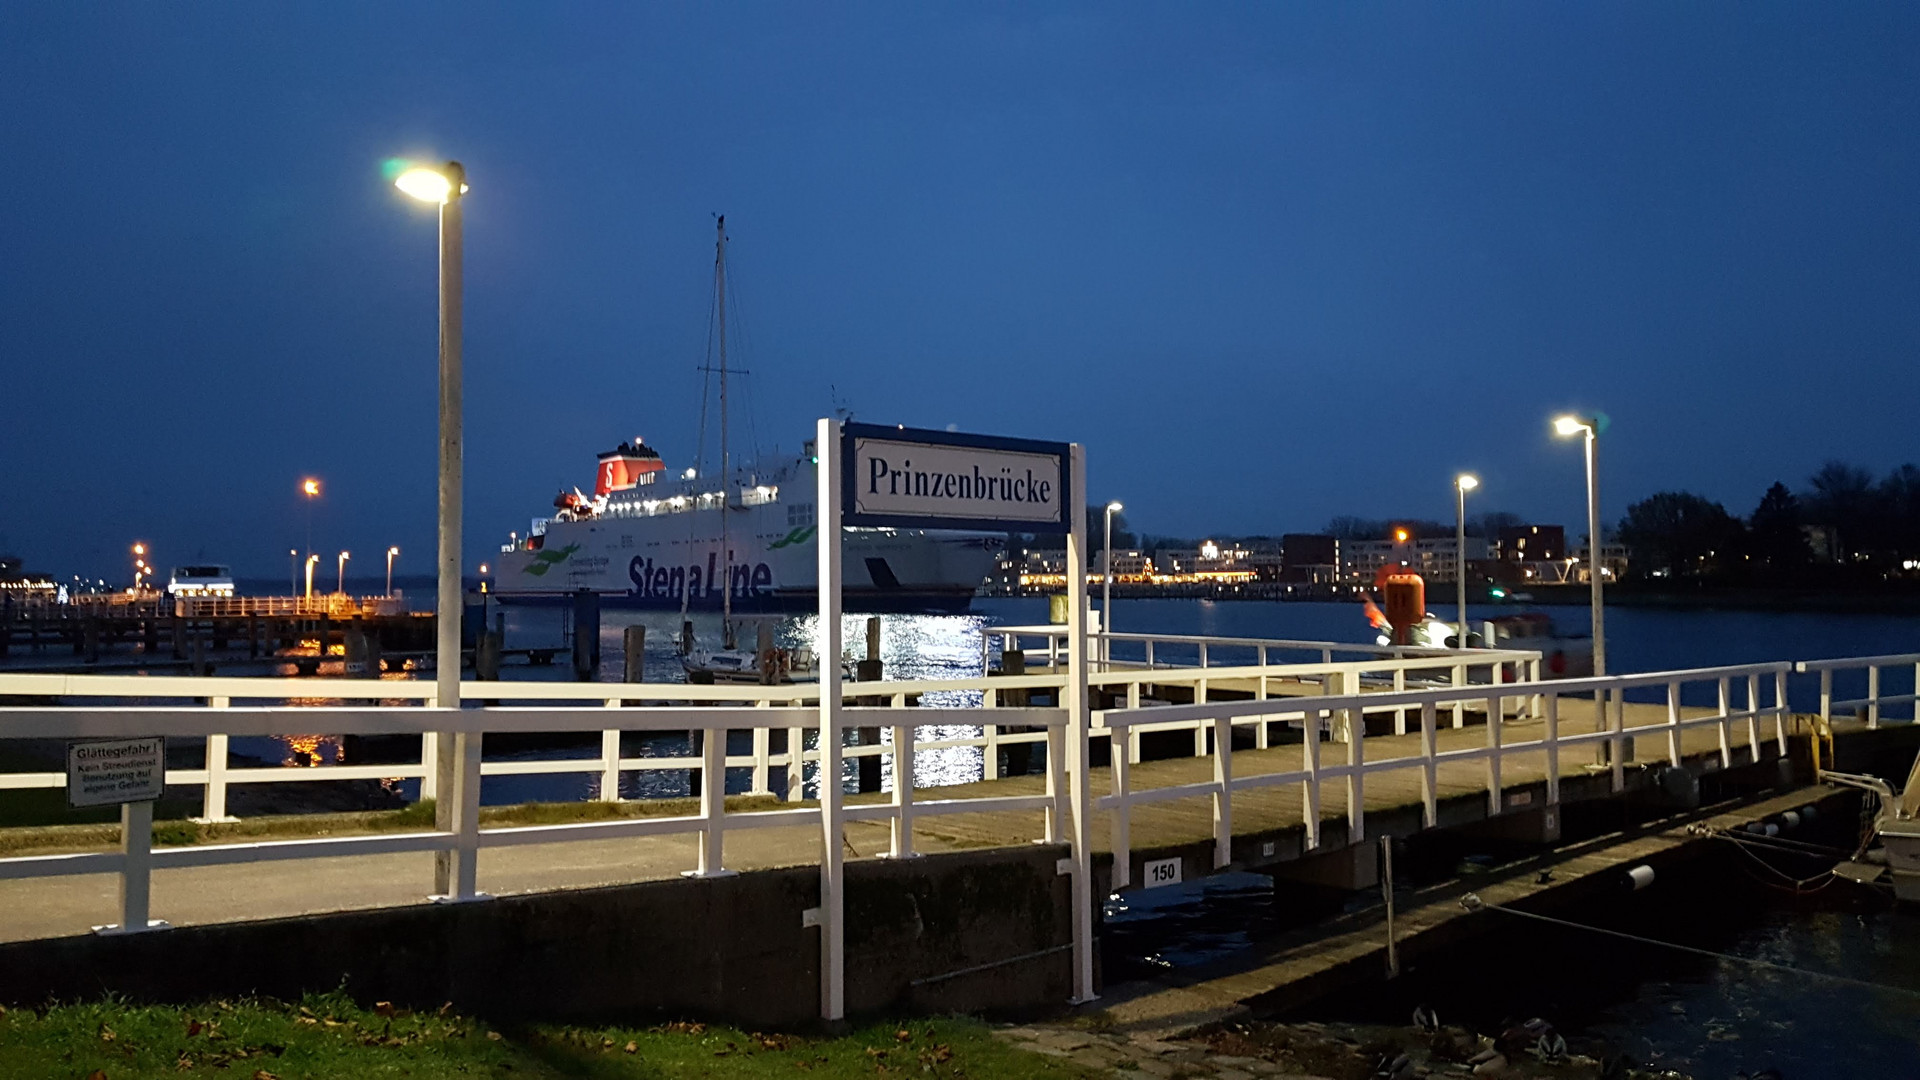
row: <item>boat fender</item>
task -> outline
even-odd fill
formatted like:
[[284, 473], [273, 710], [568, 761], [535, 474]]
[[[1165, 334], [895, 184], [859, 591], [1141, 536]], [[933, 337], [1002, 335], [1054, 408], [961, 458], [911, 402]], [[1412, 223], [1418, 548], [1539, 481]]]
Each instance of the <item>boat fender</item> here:
[[1628, 882], [1633, 891], [1638, 891], [1650, 886], [1655, 881], [1655, 873], [1652, 867], [1643, 864], [1629, 869], [1627, 873]]
[[1818, 816], [1816, 808], [1810, 805], [1805, 807], [1800, 808], [1797, 812], [1803, 822], [1813, 822]]
[[1801, 824], [1802, 820], [1801, 815], [1793, 811], [1789, 811], [1782, 814], [1781, 820], [1786, 828], [1796, 828]]
[[1780, 826], [1769, 823], [1764, 826], [1764, 835], [1770, 837], [1777, 836], [1780, 832]]

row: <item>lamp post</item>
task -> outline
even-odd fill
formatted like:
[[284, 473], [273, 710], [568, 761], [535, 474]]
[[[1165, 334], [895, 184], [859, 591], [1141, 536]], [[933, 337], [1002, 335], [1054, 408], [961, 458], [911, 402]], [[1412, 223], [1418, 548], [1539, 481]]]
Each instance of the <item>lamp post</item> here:
[[394, 562], [401, 550], [396, 546], [390, 546], [387, 552], [386, 567], [386, 596], [391, 598], [393, 591], [392, 579]]
[[311, 602], [313, 591], [313, 583], [314, 569], [319, 559], [318, 554], [308, 554], [305, 563], [305, 599]]
[[289, 549], [289, 596], [295, 595], [298, 590], [297, 561], [298, 553], [297, 549]]
[[[463, 606], [461, 566], [462, 496], [462, 200], [468, 189], [462, 164], [451, 161], [439, 166], [407, 168], [394, 178], [395, 187], [415, 199], [438, 206], [439, 218], [439, 435], [436, 629], [436, 706], [442, 709], [460, 709], [461, 621]], [[479, 743], [477, 735], [440, 733], [435, 740], [434, 761], [436, 829], [459, 832], [469, 845], [475, 841], [478, 826], [464, 803], [478, 799], [468, 788], [479, 784]], [[457, 900], [476, 895], [475, 862], [468, 852], [439, 851], [435, 861], [435, 893]]]
[[1569, 415], [1555, 418], [1554, 431], [1562, 437], [1584, 436], [1589, 535], [1588, 565], [1590, 580], [1592, 655], [1593, 675], [1598, 676], [1606, 674], [1603, 620], [1602, 562], [1600, 555], [1602, 549], [1599, 504], [1597, 489], [1597, 437], [1598, 419], [1593, 417], [1578, 417]]
[[302, 480], [301, 488], [306, 508], [306, 542], [305, 549], [308, 555], [312, 554], [313, 545], [312, 532], [313, 504], [321, 492], [321, 483], [315, 478], [309, 477]]
[[337, 565], [337, 592], [344, 595], [344, 566], [350, 557], [350, 553], [346, 551], [341, 551], [338, 556]]
[[1103, 644], [1102, 661], [1110, 661], [1110, 643], [1104, 636], [1112, 632], [1111, 601], [1113, 520], [1115, 515], [1124, 509], [1123, 504], [1116, 500], [1108, 503], [1105, 508], [1104, 521], [1102, 599]]
[[1456, 477], [1456, 563], [1458, 614], [1457, 646], [1463, 649], [1468, 647], [1467, 594], [1467, 562], [1465, 550], [1465, 529], [1464, 502], [1467, 492], [1476, 488], [1479, 482], [1476, 476], [1463, 473]]

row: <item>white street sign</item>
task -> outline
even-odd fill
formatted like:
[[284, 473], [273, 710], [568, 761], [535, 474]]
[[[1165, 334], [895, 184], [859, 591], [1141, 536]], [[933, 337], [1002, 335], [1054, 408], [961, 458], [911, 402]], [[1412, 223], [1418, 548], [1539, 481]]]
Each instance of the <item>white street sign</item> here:
[[151, 738], [70, 743], [68, 747], [67, 790], [69, 806], [76, 808], [158, 800], [164, 785], [164, 738]]

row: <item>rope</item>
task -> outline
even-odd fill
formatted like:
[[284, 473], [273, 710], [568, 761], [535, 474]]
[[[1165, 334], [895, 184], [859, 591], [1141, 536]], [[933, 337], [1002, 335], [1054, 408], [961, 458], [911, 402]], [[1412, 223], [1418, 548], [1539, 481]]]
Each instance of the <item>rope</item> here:
[[1718, 960], [1772, 970], [1783, 974], [1813, 978], [1870, 990], [1892, 993], [1920, 999], [1920, 990], [1882, 984], [1746, 957], [1712, 951], [1562, 919], [1485, 902], [1475, 894], [1469, 893], [1460, 898], [1460, 905], [1470, 912], [1496, 911], [1563, 927], [1581, 930]]

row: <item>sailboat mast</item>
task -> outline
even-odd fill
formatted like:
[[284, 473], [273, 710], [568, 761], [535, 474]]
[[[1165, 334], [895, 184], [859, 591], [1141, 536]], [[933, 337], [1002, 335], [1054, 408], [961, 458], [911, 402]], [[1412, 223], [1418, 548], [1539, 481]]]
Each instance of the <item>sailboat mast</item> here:
[[717, 218], [716, 267], [716, 297], [719, 374], [721, 477], [721, 535], [723, 551], [723, 633], [731, 646], [731, 551], [728, 515], [731, 481], [729, 443], [727, 334], [725, 265], [726, 239], [723, 214]]

